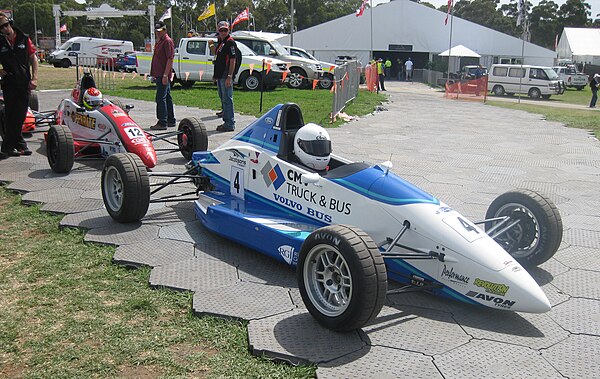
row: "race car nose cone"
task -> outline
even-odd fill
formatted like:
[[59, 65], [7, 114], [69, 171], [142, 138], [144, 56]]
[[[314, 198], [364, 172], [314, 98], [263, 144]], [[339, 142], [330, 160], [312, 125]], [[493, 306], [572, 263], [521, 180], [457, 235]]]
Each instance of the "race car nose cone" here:
[[525, 269], [523, 268], [515, 272], [512, 272], [512, 289], [514, 298], [517, 300], [515, 305], [512, 310], [519, 312], [536, 313], [542, 313], [550, 311], [551, 305], [546, 295], [537, 283]]

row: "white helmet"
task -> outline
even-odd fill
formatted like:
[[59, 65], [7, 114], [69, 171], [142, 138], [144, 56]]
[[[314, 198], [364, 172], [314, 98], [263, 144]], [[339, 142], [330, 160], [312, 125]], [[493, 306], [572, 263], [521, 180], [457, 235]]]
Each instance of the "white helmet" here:
[[103, 104], [103, 98], [102, 94], [97, 88], [91, 87], [85, 91], [83, 98], [83, 105], [88, 109], [92, 109]]
[[294, 138], [294, 153], [303, 165], [318, 171], [325, 170], [329, 164], [331, 151], [331, 140], [327, 131], [322, 127], [313, 123], [308, 123], [298, 130]]

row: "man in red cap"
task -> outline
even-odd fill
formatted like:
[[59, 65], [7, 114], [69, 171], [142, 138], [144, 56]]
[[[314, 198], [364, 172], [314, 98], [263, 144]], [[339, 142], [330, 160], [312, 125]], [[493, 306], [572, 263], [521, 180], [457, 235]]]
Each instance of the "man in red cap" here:
[[155, 24], [156, 40], [151, 65], [150, 76], [154, 78], [156, 85], [156, 113], [158, 121], [155, 125], [150, 128], [153, 130], [164, 130], [168, 127], [174, 127], [176, 123], [173, 106], [172, 98], [170, 92], [170, 81], [172, 68], [174, 57], [174, 41], [168, 36], [165, 22], [160, 21]]

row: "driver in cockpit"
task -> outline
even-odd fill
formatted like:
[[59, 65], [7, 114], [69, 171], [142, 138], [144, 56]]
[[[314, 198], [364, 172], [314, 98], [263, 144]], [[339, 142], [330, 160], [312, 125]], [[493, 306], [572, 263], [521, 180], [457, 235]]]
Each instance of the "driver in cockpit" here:
[[311, 169], [317, 171], [327, 171], [330, 160], [331, 150], [331, 140], [327, 131], [322, 127], [313, 123], [308, 123], [299, 129], [296, 133], [294, 139], [294, 154], [302, 164]]

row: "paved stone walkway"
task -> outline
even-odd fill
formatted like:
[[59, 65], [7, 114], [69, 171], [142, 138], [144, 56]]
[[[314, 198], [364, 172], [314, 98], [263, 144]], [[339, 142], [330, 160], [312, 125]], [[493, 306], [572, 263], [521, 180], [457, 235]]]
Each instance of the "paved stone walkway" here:
[[[393, 161], [395, 172], [435, 195], [472, 219], [482, 219], [490, 201], [505, 191], [520, 187], [544, 192], [558, 205], [565, 226], [563, 242], [555, 257], [532, 272], [554, 306], [547, 314], [522, 314], [481, 309], [419, 293], [388, 296], [387, 302], [374, 324], [352, 333], [335, 333], [320, 327], [306, 311], [299, 296], [294, 271], [256, 253], [209, 233], [195, 220], [192, 203], [155, 204], [141, 223], [122, 225], [114, 223], [103, 208], [99, 180], [102, 161], [78, 161], [70, 175], [56, 175], [49, 170], [40, 133], [29, 141], [35, 155], [0, 161], [0, 181], [9, 183], [8, 188], [23, 193], [23, 203], [41, 202], [46, 211], [66, 214], [60, 225], [88, 229], [85, 240], [117, 245], [114, 261], [120, 264], [152, 267], [149, 285], [194, 291], [193, 309], [199, 315], [206, 314], [248, 320], [250, 352], [294, 363], [316, 362], [318, 378], [362, 377], [367, 378], [596, 378], [600, 373], [600, 255], [600, 143], [585, 130], [570, 129], [532, 114], [475, 103], [442, 99], [439, 93], [417, 83], [388, 82], [388, 109], [330, 131], [335, 153], [352, 159], [372, 162]], [[216, 147], [231, 135], [212, 133], [219, 122], [211, 111], [176, 106], [177, 118], [194, 117], [203, 120], [209, 130], [210, 149]], [[155, 123], [153, 102], [125, 101], [136, 105], [131, 116], [145, 128]], [[159, 167], [153, 171], [181, 171], [185, 161], [178, 152], [161, 154]], [[40, 93], [41, 109], [54, 109], [66, 91]], [[238, 116], [239, 129], [248, 124], [254, 117]]]

